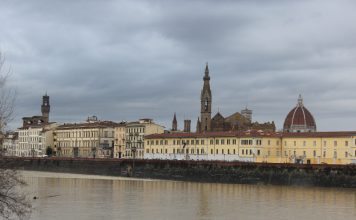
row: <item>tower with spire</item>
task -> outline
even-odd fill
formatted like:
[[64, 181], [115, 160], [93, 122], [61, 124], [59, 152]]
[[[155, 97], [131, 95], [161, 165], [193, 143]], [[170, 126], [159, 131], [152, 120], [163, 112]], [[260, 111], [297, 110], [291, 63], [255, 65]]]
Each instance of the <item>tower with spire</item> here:
[[172, 123], [172, 131], [177, 131], [178, 126], [177, 125], [176, 113], [174, 113], [174, 117]]
[[211, 115], [212, 99], [212, 95], [210, 87], [210, 79], [209, 72], [208, 63], [206, 63], [205, 74], [203, 78], [204, 82], [202, 91], [201, 92], [201, 104], [200, 131], [203, 132], [211, 131]]

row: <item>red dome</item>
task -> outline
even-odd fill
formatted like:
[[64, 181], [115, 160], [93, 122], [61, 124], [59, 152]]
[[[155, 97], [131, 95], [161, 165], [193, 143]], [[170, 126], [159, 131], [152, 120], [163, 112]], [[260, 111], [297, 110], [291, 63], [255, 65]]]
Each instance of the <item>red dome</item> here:
[[316, 124], [314, 118], [307, 108], [305, 107], [304, 107], [302, 98], [299, 95], [298, 104], [298, 105], [289, 112], [285, 120], [284, 125], [284, 131], [291, 132], [309, 132], [316, 131]]

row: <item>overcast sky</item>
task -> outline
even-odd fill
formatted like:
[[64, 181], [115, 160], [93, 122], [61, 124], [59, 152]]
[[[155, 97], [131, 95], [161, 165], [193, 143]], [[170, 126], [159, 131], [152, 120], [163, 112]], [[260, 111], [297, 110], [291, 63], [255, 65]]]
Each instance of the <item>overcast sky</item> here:
[[222, 115], [227, 116], [242, 109], [247, 105], [253, 112], [253, 121], [275, 121], [278, 129], [282, 128], [284, 119], [297, 102], [298, 94], [303, 95], [305, 105], [315, 117], [318, 129], [322, 131], [341, 130], [356, 130], [356, 1], [352, 0], [288, 0], [174, 1], [164, 0], [128, 1], [63, 1], [30, 1], [0, 0], [0, 50], [5, 54], [7, 64], [12, 66], [12, 75], [8, 85], [17, 89], [16, 117], [9, 127], [21, 127], [21, 117], [39, 115], [42, 96], [47, 90], [51, 104], [50, 120], [60, 122], [81, 122], [91, 115], [95, 115], [102, 120], [127, 121], [148, 117], [170, 128], [173, 114], [177, 112], [178, 126], [182, 128], [184, 119], [191, 119], [194, 130], [200, 109], [200, 91], [202, 87], [205, 63], [209, 62], [213, 100], [213, 116], [219, 109]]

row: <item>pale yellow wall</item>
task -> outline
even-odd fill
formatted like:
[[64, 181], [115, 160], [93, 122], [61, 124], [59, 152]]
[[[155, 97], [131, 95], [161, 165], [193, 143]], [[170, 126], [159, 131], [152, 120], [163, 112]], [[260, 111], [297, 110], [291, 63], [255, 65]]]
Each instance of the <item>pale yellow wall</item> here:
[[114, 128], [109, 127], [103, 128], [93, 127], [95, 128], [86, 128], [58, 129], [56, 131], [55, 140], [55, 144], [57, 152], [57, 156], [70, 157], [74, 157], [74, 147], [78, 147], [78, 156], [81, 157], [98, 157], [110, 157], [109, 151], [102, 151], [99, 145], [108, 144], [108, 146], [112, 146], [112, 142], [114, 141], [114, 135], [115, 133]]
[[[126, 158], [131, 158], [135, 156], [135, 158], [144, 158], [144, 154], [145, 136], [152, 134], [159, 134], [164, 133], [164, 127], [160, 125], [153, 123], [131, 123], [126, 126], [126, 135], [125, 142], [126, 140], [125, 148], [125, 152], [122, 156]], [[135, 155], [133, 155], [132, 149], [133, 148], [129, 147], [133, 145], [136, 146], [136, 150]]]
[[121, 157], [124, 155], [122, 155], [125, 151], [125, 128], [126, 128], [123, 124], [122, 126], [116, 127], [115, 130], [115, 139], [114, 156], [116, 158], [118, 158], [120, 153], [121, 153]]
[[[300, 162], [305, 163], [318, 164], [322, 163], [333, 164], [348, 164], [356, 160], [356, 136], [354, 137], [341, 137], [313, 138], [287, 137], [283, 138], [277, 137], [219, 137], [197, 138], [165, 138], [147, 139], [145, 142], [145, 153], [158, 154], [183, 154], [192, 155], [197, 153], [215, 157], [220, 159], [224, 158], [228, 155], [237, 155], [240, 160], [249, 159], [249, 161], [276, 163], [295, 163], [298, 158]], [[188, 143], [183, 152], [183, 142]], [[334, 152], [336, 152], [336, 158], [334, 158]]]

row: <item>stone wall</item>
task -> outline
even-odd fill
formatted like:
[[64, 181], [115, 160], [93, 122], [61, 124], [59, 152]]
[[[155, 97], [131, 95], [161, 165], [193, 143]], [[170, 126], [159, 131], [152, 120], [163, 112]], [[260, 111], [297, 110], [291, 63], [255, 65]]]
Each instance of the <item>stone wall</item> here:
[[277, 164], [255, 163], [231, 162], [207, 161], [162, 160], [134, 160], [126, 159], [122, 160], [112, 159], [91, 159], [37, 158], [6, 158], [9, 162], [17, 164], [20, 169], [37, 171], [58, 172], [101, 175], [161, 179], [186, 181], [228, 183], [251, 184], [295, 185], [333, 187], [352, 187], [356, 188], [356, 165], [314, 165], [292, 164]]

